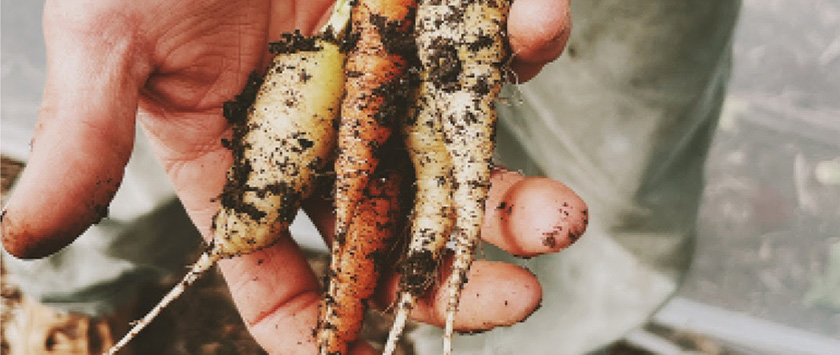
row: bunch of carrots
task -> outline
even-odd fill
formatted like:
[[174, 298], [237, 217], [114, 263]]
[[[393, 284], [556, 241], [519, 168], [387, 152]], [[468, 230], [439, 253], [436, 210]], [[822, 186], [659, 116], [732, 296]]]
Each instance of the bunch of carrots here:
[[[356, 0], [352, 2], [339, 0], [327, 25], [317, 35], [285, 34], [281, 40], [268, 45], [275, 57], [263, 76], [252, 74], [243, 92], [224, 106], [224, 114], [233, 128], [232, 138], [224, 143], [231, 149], [234, 160], [219, 198], [221, 206], [213, 222], [213, 242], [181, 282], [109, 352], [118, 351], [200, 275], [221, 259], [250, 253], [274, 244], [295, 216], [302, 200], [314, 193], [317, 178], [334, 170], [336, 227], [332, 248], [332, 259], [316, 332], [320, 354], [344, 354], [361, 329], [366, 302], [376, 288], [385, 254], [391, 248], [407, 214], [409, 235], [397, 269], [401, 276], [395, 321], [384, 352], [391, 353], [416, 302], [437, 281], [438, 269], [448, 242], [455, 246], [450, 278], [443, 353], [449, 354], [460, 295], [478, 243], [489, 188], [496, 116], [495, 104], [503, 83], [503, 72], [509, 56], [505, 23], [511, 0]], [[415, 197], [409, 214], [404, 211], [406, 195]]]

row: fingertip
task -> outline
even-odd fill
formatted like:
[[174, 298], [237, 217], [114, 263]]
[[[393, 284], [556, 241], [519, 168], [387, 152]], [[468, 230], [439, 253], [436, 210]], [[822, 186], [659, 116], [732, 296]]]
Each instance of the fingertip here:
[[23, 259], [34, 259], [46, 257], [58, 251], [72, 242], [90, 226], [107, 217], [109, 203], [115, 194], [122, 178], [122, 169], [117, 169], [107, 164], [98, 164], [99, 159], [68, 161], [56, 161], [56, 157], [41, 157], [42, 154], [33, 151], [33, 155], [17, 184], [13, 195], [6, 207], [2, 221], [2, 235], [4, 248], [13, 256]]
[[486, 216], [482, 231], [482, 239], [514, 255], [522, 257], [531, 257], [560, 251], [575, 242], [584, 232], [588, 223], [588, 210], [585, 202], [573, 191], [565, 185], [552, 179], [537, 177], [525, 177], [513, 172], [500, 172], [495, 174], [486, 206]]
[[571, 19], [569, 5], [569, 0], [528, 0], [514, 2], [511, 8], [508, 23], [508, 29], [510, 36], [511, 49], [514, 56], [514, 62], [517, 62], [542, 65], [556, 59], [562, 52], [569, 37], [571, 29]]
[[577, 194], [564, 184], [548, 178], [528, 178], [519, 182], [507, 192], [512, 206], [502, 227], [502, 232], [515, 239], [518, 246], [522, 252], [521, 256], [533, 256], [546, 253], [557, 252], [571, 245], [582, 236], [588, 223], [588, 209], [586, 204]]
[[[482, 260], [476, 260], [469, 269], [468, 280], [462, 291], [460, 304], [455, 319], [455, 329], [460, 332], [477, 332], [489, 330], [499, 326], [509, 326], [525, 320], [539, 308], [542, 300], [542, 288], [536, 276], [525, 268], [507, 263]], [[444, 326], [449, 294], [449, 284], [445, 280], [451, 269], [451, 253], [440, 266], [440, 281], [434, 284], [433, 288], [417, 299], [410, 316], [417, 321], [437, 326]], [[398, 287], [397, 283], [398, 275], [387, 278], [386, 285], [378, 295], [377, 301], [374, 306], [381, 309], [394, 310]]]
[[544, 66], [543, 64], [532, 63], [528, 63], [520, 61], [515, 60], [511, 63], [510, 68], [516, 76], [507, 79], [509, 81], [516, 84], [523, 83], [537, 76], [540, 72]]
[[20, 227], [16, 224], [14, 215], [5, 214], [2, 223], [2, 244], [7, 253], [17, 258], [26, 260], [42, 258], [56, 252], [73, 241], [75, 233], [58, 233], [51, 235], [35, 234]]
[[[462, 290], [460, 303], [455, 319], [455, 329], [460, 332], [477, 332], [489, 330], [501, 326], [509, 326], [523, 321], [538, 308], [542, 300], [542, 288], [536, 276], [528, 270], [519, 266], [507, 263], [486, 261], [475, 261], [469, 272], [468, 281]], [[438, 289], [434, 302], [434, 323], [441, 326], [445, 318], [447, 302], [449, 294], [448, 286]]]
[[[476, 314], [493, 308], [496, 314], [477, 327], [469, 328], [472, 324], [466, 323], [458, 330], [483, 330], [498, 326], [508, 326], [522, 321], [537, 309], [542, 299], [542, 288], [536, 276], [527, 269], [517, 265], [498, 262], [489, 262], [485, 264], [481, 263], [469, 276], [477, 281], [471, 285], [467, 284], [462, 292], [466, 300], [470, 297], [476, 300], [475, 306], [465, 305], [465, 310], [474, 309]], [[487, 282], [480, 282], [486, 279]]]

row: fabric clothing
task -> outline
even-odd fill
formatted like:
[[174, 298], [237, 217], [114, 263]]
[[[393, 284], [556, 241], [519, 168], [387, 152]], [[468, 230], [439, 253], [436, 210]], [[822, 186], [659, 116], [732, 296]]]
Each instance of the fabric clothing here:
[[[516, 263], [532, 270], [542, 282], [544, 297], [541, 308], [523, 323], [477, 335], [457, 337], [454, 344], [459, 354], [579, 354], [599, 349], [645, 321], [676, 289], [690, 262], [696, 215], [701, 192], [704, 162], [721, 107], [730, 68], [730, 42], [740, 3], [732, 0], [706, 1], [697, 0], [628, 2], [619, 0], [573, 1], [572, 8], [574, 27], [565, 54], [530, 82], [505, 90], [505, 102], [500, 105], [501, 124], [498, 130], [498, 162], [529, 175], [543, 175], [562, 181], [575, 190], [589, 205], [590, 224], [584, 238], [564, 252], [525, 260], [513, 258], [486, 244], [481, 252], [484, 257]], [[70, 310], [96, 314], [108, 313], [122, 302], [145, 280], [172, 272], [183, 272], [184, 257], [199, 240], [156, 163], [140, 138], [127, 170], [126, 179], [111, 206], [111, 217], [90, 230], [75, 243], [53, 257], [33, 262], [6, 259], [24, 292], [42, 302]], [[440, 354], [440, 330], [426, 326], [413, 333], [419, 354]]]

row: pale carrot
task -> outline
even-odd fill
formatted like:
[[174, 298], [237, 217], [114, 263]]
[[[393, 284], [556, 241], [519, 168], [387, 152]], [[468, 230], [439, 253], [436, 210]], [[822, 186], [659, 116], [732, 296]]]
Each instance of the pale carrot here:
[[[180, 282], [108, 352], [114, 354], [136, 335], [158, 315], [163, 308], [175, 299], [204, 272], [221, 259], [247, 254], [274, 244], [296, 215], [301, 200], [313, 192], [316, 177], [323, 173], [335, 144], [335, 127], [343, 91], [343, 65], [345, 56], [338, 41], [332, 31], [342, 21], [334, 18], [329, 29], [318, 36], [303, 36], [298, 32], [284, 35], [284, 39], [269, 46], [275, 56], [261, 83], [257, 76], [252, 75], [246, 88], [237, 100], [224, 105], [224, 114], [233, 127], [232, 139], [225, 143], [232, 151], [233, 163], [227, 174], [227, 181], [219, 198], [220, 208], [212, 223], [213, 236], [208, 249]], [[337, 7], [335, 18], [342, 15]]]
[[416, 21], [416, 38], [419, 56], [423, 69], [436, 89], [434, 98], [441, 114], [445, 145], [452, 162], [454, 188], [452, 202], [456, 218], [453, 234], [455, 255], [449, 282], [449, 295], [444, 333], [444, 354], [450, 354], [455, 315], [457, 311], [461, 291], [467, 280], [467, 275], [478, 243], [490, 181], [491, 162], [494, 149], [496, 114], [495, 104], [503, 83], [502, 72], [508, 57], [506, 23], [510, 0], [482, 0], [478, 1], [456, 0], [420, 1]]
[[452, 164], [444, 143], [442, 127], [432, 91], [436, 90], [431, 82], [424, 80], [417, 95], [415, 106], [403, 124], [404, 141], [414, 167], [416, 177], [414, 205], [411, 218], [410, 239], [405, 256], [400, 262], [400, 292], [396, 306], [395, 320], [386, 343], [383, 353], [387, 355], [393, 352], [409, 316], [417, 301], [436, 281], [437, 272], [453, 222], [453, 216], [451, 206], [452, 180]]

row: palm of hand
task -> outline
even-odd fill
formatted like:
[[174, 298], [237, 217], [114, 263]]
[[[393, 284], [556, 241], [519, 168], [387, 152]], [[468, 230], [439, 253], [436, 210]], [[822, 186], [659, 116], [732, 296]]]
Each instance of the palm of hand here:
[[[267, 42], [278, 39], [281, 33], [299, 29], [308, 33], [314, 32], [330, 5], [330, 1], [259, 1], [237, 2], [212, 0], [199, 2], [184, 2], [173, 8], [169, 1], [162, 5], [170, 20], [162, 20], [156, 25], [163, 30], [159, 38], [150, 40], [157, 43], [150, 59], [154, 67], [141, 91], [139, 102], [141, 124], [152, 137], [155, 147], [187, 210], [198, 226], [207, 226], [217, 206], [210, 202], [220, 189], [225, 169], [221, 168], [229, 165], [229, 152], [221, 146], [220, 141], [228, 132], [227, 123], [220, 115], [223, 102], [232, 99], [241, 89], [249, 73], [263, 68], [268, 60]], [[202, 234], [207, 235], [208, 231], [202, 228]]]

